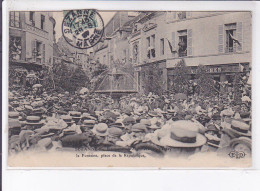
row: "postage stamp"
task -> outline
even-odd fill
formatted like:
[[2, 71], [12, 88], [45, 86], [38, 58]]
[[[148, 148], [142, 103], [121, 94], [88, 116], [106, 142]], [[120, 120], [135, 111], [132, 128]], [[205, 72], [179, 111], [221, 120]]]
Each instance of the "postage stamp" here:
[[[102, 19], [99, 13], [95, 10], [72, 10], [68, 12], [67, 12], [62, 23], [62, 32], [65, 39], [69, 44], [77, 48], [82, 49], [86, 49], [92, 47], [99, 42], [102, 37], [104, 30], [104, 24]], [[66, 13], [66, 11], [63, 12]]]

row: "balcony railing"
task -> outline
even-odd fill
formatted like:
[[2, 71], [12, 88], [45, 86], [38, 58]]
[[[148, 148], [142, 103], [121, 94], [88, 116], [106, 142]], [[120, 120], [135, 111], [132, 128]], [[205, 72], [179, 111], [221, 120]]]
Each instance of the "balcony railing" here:
[[225, 53], [229, 53], [236, 52], [236, 48], [234, 47], [226, 47], [225, 49]]
[[179, 57], [183, 57], [187, 56], [187, 51], [181, 51], [177, 54], [179, 54]]

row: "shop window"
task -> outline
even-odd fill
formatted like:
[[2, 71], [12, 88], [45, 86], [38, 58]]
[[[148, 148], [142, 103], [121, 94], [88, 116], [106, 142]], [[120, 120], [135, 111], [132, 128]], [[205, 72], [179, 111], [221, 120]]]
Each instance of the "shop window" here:
[[20, 13], [18, 12], [11, 11], [10, 14], [10, 26], [14, 27], [18, 27], [19, 29], [20, 25]]
[[178, 50], [179, 56], [180, 57], [188, 56], [187, 55], [187, 30], [181, 30], [183, 31], [178, 31], [179, 41], [178, 46], [179, 52]]
[[33, 26], [35, 26], [35, 12], [34, 11], [30, 11], [29, 18], [30, 24]]
[[226, 24], [225, 27], [225, 33], [226, 37], [225, 42], [226, 46], [225, 47], [225, 52], [227, 53], [231, 52], [235, 52], [236, 50], [235, 51], [236, 45], [235, 47], [236, 33], [236, 23], [232, 23], [234, 24]]
[[43, 15], [41, 15], [41, 29], [44, 30], [45, 30], [45, 16]]
[[10, 49], [9, 53], [10, 51], [10, 58], [13, 60], [21, 60], [22, 47], [21, 46], [21, 37], [16, 37], [10, 36], [10, 43], [9, 45]]

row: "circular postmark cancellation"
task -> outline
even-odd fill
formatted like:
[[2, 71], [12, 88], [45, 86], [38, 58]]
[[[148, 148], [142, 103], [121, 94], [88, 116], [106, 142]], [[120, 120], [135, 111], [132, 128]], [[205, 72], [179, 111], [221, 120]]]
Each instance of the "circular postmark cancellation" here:
[[104, 23], [99, 13], [95, 10], [90, 9], [86, 9], [84, 10], [72, 10], [67, 13], [64, 18], [62, 24], [62, 33], [66, 41], [72, 46], [76, 48], [82, 49], [86, 49], [92, 47], [100, 41], [103, 35], [104, 29]]

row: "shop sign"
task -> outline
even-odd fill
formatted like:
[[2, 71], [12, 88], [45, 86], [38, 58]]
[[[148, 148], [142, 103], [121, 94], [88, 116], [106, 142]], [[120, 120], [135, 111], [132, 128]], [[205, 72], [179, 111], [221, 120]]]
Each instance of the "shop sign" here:
[[[206, 69], [207, 73], [217, 73], [234, 72], [239, 72], [239, 66], [234, 65], [232, 66], [229, 65], [225, 66], [206, 66]], [[197, 74], [198, 72], [198, 68], [196, 67], [189, 67], [189, 72], [192, 74]], [[168, 75], [174, 75], [175, 71], [175, 70], [173, 67], [172, 69], [168, 70]]]

